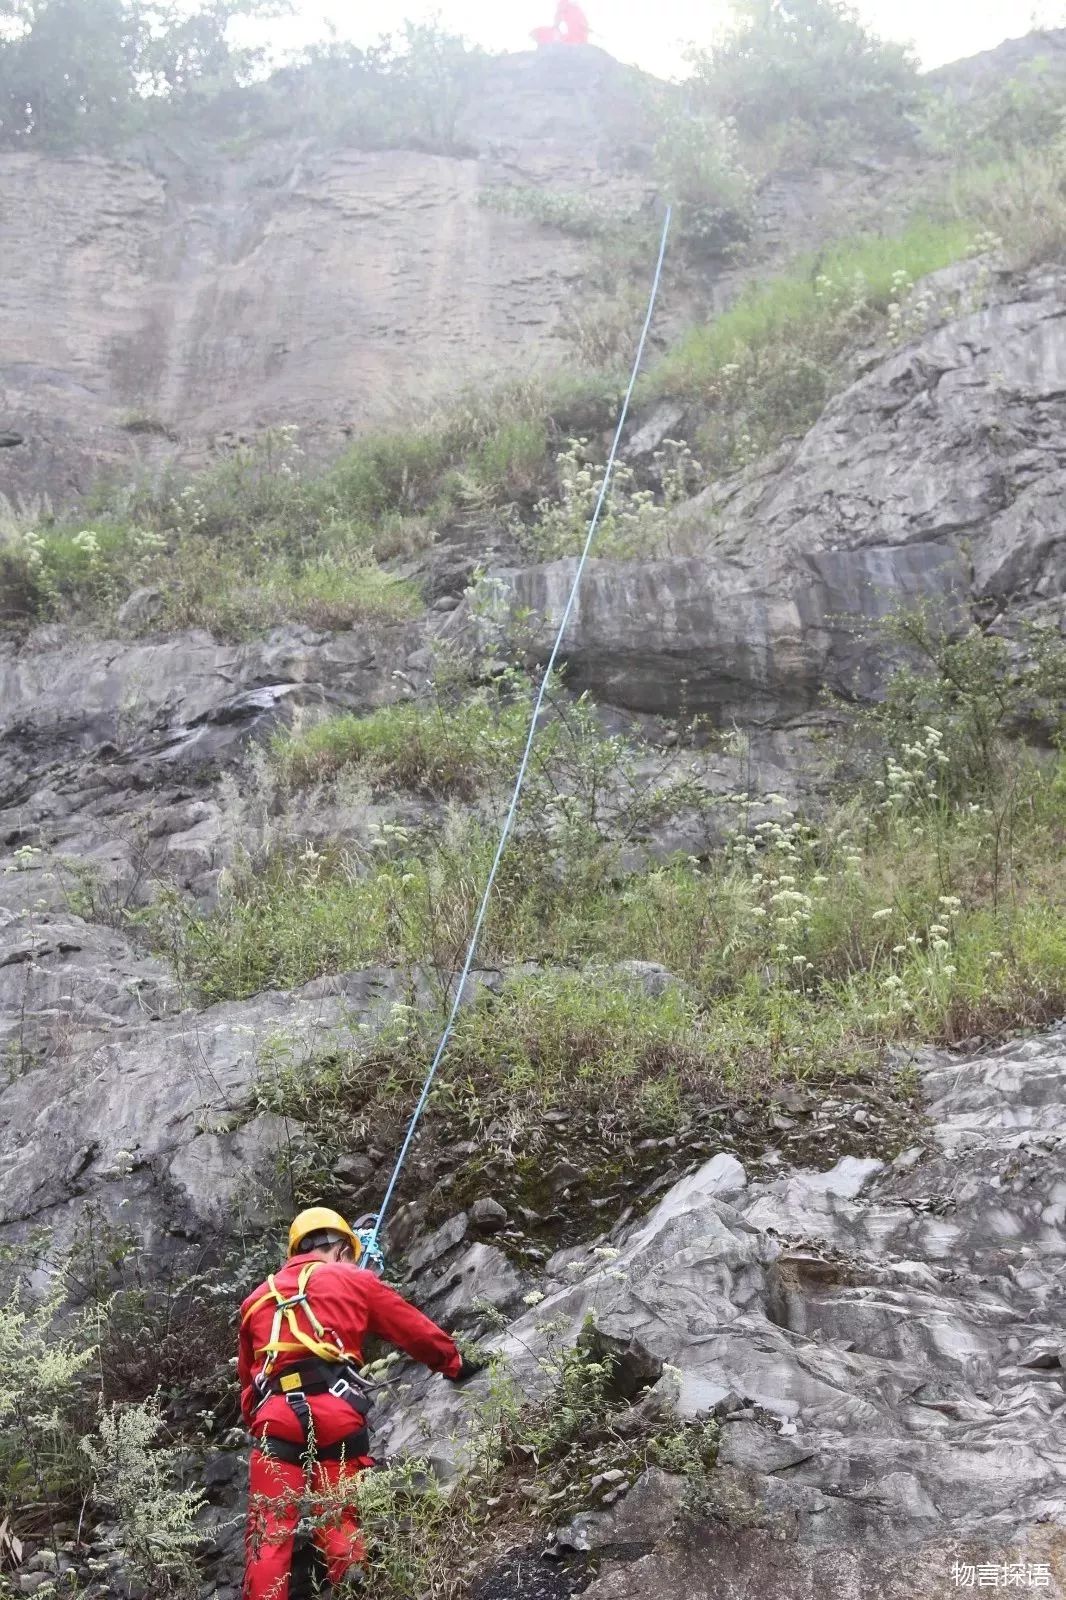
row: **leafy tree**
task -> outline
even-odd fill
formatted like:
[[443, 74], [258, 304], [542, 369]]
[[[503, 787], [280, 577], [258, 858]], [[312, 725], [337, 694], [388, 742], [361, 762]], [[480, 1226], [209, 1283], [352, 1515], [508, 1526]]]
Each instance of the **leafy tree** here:
[[798, 129], [819, 155], [832, 155], [835, 139], [860, 135], [878, 139], [908, 130], [905, 114], [918, 98], [917, 63], [907, 47], [883, 41], [867, 30], [846, 0], [733, 0], [735, 23], [716, 49], [691, 54], [696, 80], [717, 114], [734, 120], [741, 137], [763, 145]]
[[256, 65], [257, 53], [232, 49], [227, 30], [233, 17], [277, 14], [283, 7], [260, 0], [201, 0], [191, 8], [163, 0], [0, 0], [0, 143], [11, 145], [41, 144], [59, 148], [107, 143], [134, 129], [153, 105], [174, 102], [205, 84], [215, 89], [246, 81]]
[[309, 49], [296, 69], [279, 74], [275, 87], [285, 92], [287, 113], [292, 116], [295, 90], [296, 117], [325, 134], [367, 148], [413, 147], [445, 153], [457, 152], [459, 145], [457, 132], [459, 115], [472, 96], [485, 55], [462, 37], [430, 24], [407, 22], [398, 34], [386, 35], [366, 49], [336, 39]]
[[138, 0], [134, 8], [142, 13], [143, 48], [137, 65], [143, 82], [153, 93], [173, 98], [194, 92], [216, 91], [249, 81], [262, 60], [261, 50], [233, 48], [227, 36], [231, 20], [242, 17], [270, 17], [284, 14], [291, 8], [286, 0], [201, 0], [191, 11], [186, 4], [148, 4]]
[[0, 51], [0, 137], [7, 143], [23, 143], [32, 136], [53, 145], [95, 141], [124, 124], [135, 89], [134, 66], [136, 51], [124, 0], [9, 0], [4, 11], [9, 19]]

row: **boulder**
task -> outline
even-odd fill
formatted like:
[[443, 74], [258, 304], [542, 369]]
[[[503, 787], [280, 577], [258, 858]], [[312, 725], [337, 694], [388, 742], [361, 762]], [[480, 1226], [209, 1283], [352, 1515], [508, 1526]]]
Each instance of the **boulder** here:
[[[630, 561], [592, 559], [562, 642], [569, 683], [615, 705], [658, 714], [705, 712], [721, 724], [778, 725], [815, 713], [826, 689], [866, 699], [877, 696], [891, 652], [877, 638], [874, 624], [891, 612], [923, 602], [954, 623], [1024, 605], [1057, 617], [1066, 580], [1066, 487], [1055, 444], [1066, 422], [1066, 333], [1060, 316], [1066, 269], [1038, 269], [991, 296], [960, 277], [956, 315], [880, 360], [834, 399], [804, 438], [676, 510], [671, 545], [689, 554]], [[531, 660], [545, 659], [573, 579], [574, 562], [557, 562], [493, 574], [525, 622]]]

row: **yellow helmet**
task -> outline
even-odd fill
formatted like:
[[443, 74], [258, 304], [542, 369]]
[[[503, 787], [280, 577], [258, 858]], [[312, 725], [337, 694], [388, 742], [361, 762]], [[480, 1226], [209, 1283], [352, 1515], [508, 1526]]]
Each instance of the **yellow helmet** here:
[[362, 1253], [362, 1245], [350, 1226], [340, 1214], [329, 1208], [317, 1206], [303, 1211], [296, 1216], [289, 1229], [288, 1244], [289, 1256], [296, 1255], [303, 1241], [311, 1235], [321, 1231], [328, 1231], [343, 1236], [353, 1250], [357, 1262]]

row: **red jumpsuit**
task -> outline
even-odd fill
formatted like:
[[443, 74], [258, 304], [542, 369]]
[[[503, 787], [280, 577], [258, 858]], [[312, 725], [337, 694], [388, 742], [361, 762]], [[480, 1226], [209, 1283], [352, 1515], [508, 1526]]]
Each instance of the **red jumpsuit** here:
[[[361, 1364], [366, 1334], [381, 1336], [436, 1372], [455, 1378], [463, 1361], [453, 1339], [370, 1272], [350, 1264], [320, 1261], [307, 1283], [306, 1294], [316, 1318], [355, 1366]], [[275, 1459], [253, 1448], [250, 1469], [244, 1600], [288, 1600], [294, 1536], [300, 1513], [300, 1500], [307, 1487], [304, 1466]], [[266, 1282], [245, 1299], [241, 1309], [238, 1367], [243, 1418], [254, 1433], [302, 1444], [304, 1436], [300, 1419], [283, 1394], [271, 1395], [260, 1405], [254, 1379], [263, 1366], [263, 1349], [271, 1339], [276, 1307]], [[338, 1513], [333, 1510], [315, 1532], [315, 1541], [325, 1558], [331, 1582], [339, 1583], [348, 1569], [363, 1560], [364, 1550], [352, 1493]], [[361, 1424], [350, 1403], [327, 1392], [308, 1396], [316, 1446], [327, 1448], [349, 1435]], [[364, 1455], [353, 1460], [315, 1460], [312, 1468], [311, 1491], [353, 1480], [372, 1460]], [[293, 1256], [273, 1277], [278, 1290], [287, 1297], [297, 1292], [300, 1269], [315, 1257]], [[307, 1355], [306, 1349], [279, 1353], [270, 1372], [275, 1378]], [[295, 1312], [303, 1330], [313, 1331], [302, 1310]]]
[[555, 26], [560, 42], [573, 45], [587, 44], [589, 36], [589, 25], [584, 12], [576, 0], [559, 0], [555, 16]]
[[589, 25], [583, 9], [575, 0], [559, 0], [555, 14], [554, 24], [550, 27], [539, 27], [532, 30], [531, 36], [539, 47], [555, 44], [582, 45], [587, 43], [589, 38]]

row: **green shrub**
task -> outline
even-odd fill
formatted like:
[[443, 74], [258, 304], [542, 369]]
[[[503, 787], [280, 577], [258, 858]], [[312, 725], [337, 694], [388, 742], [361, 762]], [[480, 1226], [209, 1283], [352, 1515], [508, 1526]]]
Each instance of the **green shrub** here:
[[405, 21], [397, 33], [384, 34], [375, 44], [363, 49], [341, 39], [310, 46], [297, 61], [248, 93], [244, 113], [253, 131], [289, 134], [294, 126], [329, 142], [369, 149], [408, 147], [446, 154], [470, 154], [458, 135], [461, 115], [476, 91], [487, 56], [459, 35], [444, 30], [436, 20], [424, 23]]
[[26, 530], [1, 553], [11, 588], [7, 593], [13, 621], [22, 617], [47, 618], [62, 615], [74, 606], [93, 612], [106, 612], [122, 601], [138, 583], [148, 580], [164, 540], [149, 529], [100, 521], [76, 529], [59, 527]]
[[260, 0], [209, 0], [179, 11], [138, 0], [9, 0], [2, 10], [8, 24], [0, 34], [0, 144], [65, 148], [111, 144], [144, 124], [154, 114], [187, 111], [190, 97], [208, 82], [215, 96], [248, 78], [258, 62], [257, 52], [234, 49], [227, 35], [231, 18], [261, 15], [271, 9]]
[[181, 1450], [160, 1440], [166, 1423], [157, 1401], [151, 1398], [135, 1405], [113, 1406], [101, 1411], [95, 1435], [82, 1439], [82, 1448], [93, 1474], [92, 1497], [98, 1507], [116, 1517], [115, 1543], [129, 1572], [157, 1594], [193, 1600], [200, 1592], [194, 1556], [204, 1537], [195, 1520], [207, 1501], [199, 1488], [180, 1488]]
[[60, 1320], [66, 1286], [60, 1279], [46, 1298], [35, 1301], [18, 1279], [0, 1314], [0, 1513], [10, 1518], [14, 1532], [25, 1537], [35, 1533], [56, 1543], [55, 1524], [83, 1498], [86, 1473], [76, 1443], [83, 1426], [87, 1370], [94, 1359], [94, 1347], [81, 1328], [60, 1332]]
[[939, 199], [941, 209], [966, 218], [982, 231], [982, 244], [1015, 269], [1066, 259], [1066, 150], [1061, 141], [1046, 149], [1026, 149], [1010, 160], [999, 160], [982, 167], [963, 167], [954, 175], [946, 196]]
[[880, 40], [864, 26], [855, 10], [838, 0], [733, 0], [734, 26], [713, 50], [692, 52], [694, 86], [718, 115], [733, 119], [745, 144], [762, 151], [762, 165], [780, 165], [784, 160], [847, 159], [857, 140], [876, 144], [910, 137], [907, 113], [918, 101], [917, 62], [905, 47]]
[[656, 99], [653, 169], [658, 187], [675, 209], [675, 237], [704, 256], [733, 253], [750, 238], [754, 227], [754, 182], [742, 162], [734, 125], [723, 120], [713, 101], [710, 107], [704, 106], [702, 93], [688, 81], [679, 88], [663, 89]]
[[968, 162], [976, 165], [1009, 162], [1023, 158], [1028, 151], [1044, 152], [1060, 142], [1066, 127], [1066, 81], [1050, 62], [1037, 60], [1008, 81], [983, 85], [979, 91], [961, 99], [948, 90], [930, 95], [922, 109], [920, 125], [923, 142], [936, 155], [954, 157], [963, 150]]
[[599, 196], [584, 190], [566, 190], [556, 187], [536, 188], [519, 185], [491, 186], [479, 191], [478, 204], [484, 208], [524, 218], [579, 238], [602, 239], [633, 231], [637, 224], [637, 214], [631, 210], [622, 210]]
[[372, 436], [359, 441], [348, 450], [329, 475], [328, 490], [348, 515], [370, 521], [386, 512], [413, 512], [423, 510], [431, 500], [442, 473], [451, 462], [448, 442], [442, 430], [422, 424]]
[[[697, 491], [702, 483], [702, 467], [684, 442], [667, 438], [653, 455], [650, 475], [655, 487], [640, 487], [636, 473], [624, 463], [616, 463], [597, 526], [593, 551], [597, 558], [646, 559], [672, 552], [670, 510]], [[556, 479], [554, 490], [534, 506], [531, 520], [512, 519], [513, 532], [531, 557], [543, 561], [581, 553], [586, 541], [590, 522], [599, 498], [606, 465], [593, 460], [588, 438], [570, 439], [555, 459]]]
[[955, 805], [983, 800], [1002, 791], [1017, 770], [1017, 747], [1011, 742], [1021, 733], [1042, 743], [1061, 745], [1066, 734], [1066, 645], [1055, 628], [1023, 627], [1017, 640], [971, 626], [961, 632], [947, 627], [926, 608], [896, 614], [885, 627], [886, 635], [906, 653], [907, 661], [891, 674], [883, 701], [857, 714], [860, 725], [872, 731], [885, 754], [886, 770], [879, 782], [883, 802], [900, 808]]
[[629, 373], [634, 360], [646, 305], [645, 286], [634, 283], [628, 270], [612, 268], [601, 276], [600, 285], [574, 300], [566, 310], [559, 329], [570, 343], [581, 366], [591, 371]]
[[541, 416], [519, 416], [511, 420], [503, 420], [497, 429], [478, 442], [469, 461], [468, 471], [478, 487], [491, 502], [497, 503], [504, 498], [523, 498], [528, 496], [542, 478], [548, 455], [548, 432], [546, 419]]
[[485, 54], [433, 23], [407, 23], [366, 50], [341, 42], [311, 46], [294, 62], [264, 81], [257, 77], [264, 52], [234, 47], [228, 33], [232, 18], [276, 15], [276, 0], [215, 0], [171, 11], [143, 0], [12, 0], [7, 9], [14, 23], [0, 35], [0, 143], [67, 148], [109, 146], [138, 129], [157, 127], [207, 111], [212, 132], [231, 127], [245, 137], [300, 132], [369, 149], [408, 146], [446, 153], [463, 153], [457, 130], [461, 114], [476, 88]]
[[365, 557], [323, 556], [297, 566], [279, 557], [257, 566], [243, 562], [233, 552], [204, 540], [186, 541], [171, 568], [162, 611], [154, 626], [171, 628], [204, 627], [220, 638], [243, 639], [290, 620], [324, 631], [347, 628], [361, 622], [395, 623], [417, 616], [424, 607], [416, 586], [391, 575]]

